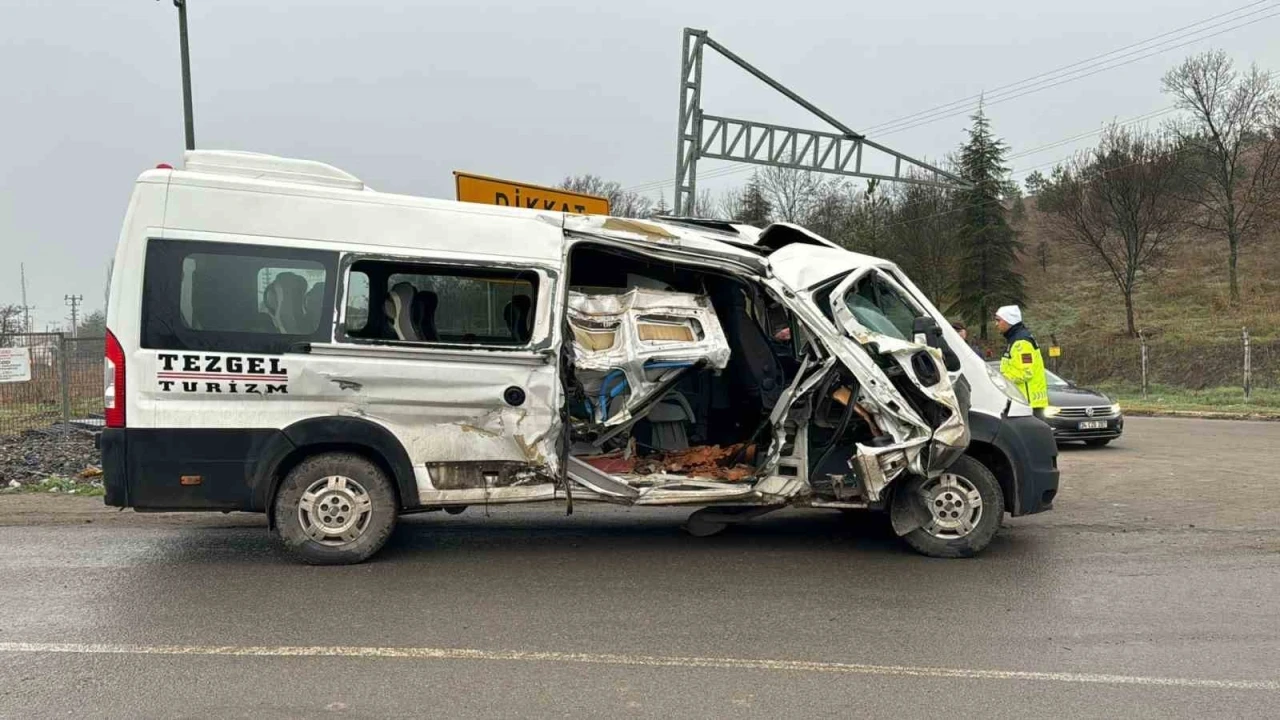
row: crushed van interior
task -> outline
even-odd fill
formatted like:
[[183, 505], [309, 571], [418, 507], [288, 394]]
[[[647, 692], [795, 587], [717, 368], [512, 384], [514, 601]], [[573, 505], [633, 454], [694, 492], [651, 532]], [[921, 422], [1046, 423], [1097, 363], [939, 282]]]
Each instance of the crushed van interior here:
[[[568, 320], [573, 365], [566, 382], [570, 422], [569, 476], [598, 494], [637, 504], [710, 503], [765, 507], [782, 505], [801, 495], [813, 506], [856, 508], [881, 503], [883, 489], [909, 467], [909, 459], [925, 451], [932, 434], [915, 432], [867, 393], [854, 375], [768, 287], [744, 275], [686, 266], [617, 247], [587, 242], [574, 245], [569, 260]], [[905, 395], [921, 415], [951, 412], [919, 393], [909, 378], [893, 385], [912, 390]], [[891, 379], [904, 373], [888, 353], [876, 361]]]

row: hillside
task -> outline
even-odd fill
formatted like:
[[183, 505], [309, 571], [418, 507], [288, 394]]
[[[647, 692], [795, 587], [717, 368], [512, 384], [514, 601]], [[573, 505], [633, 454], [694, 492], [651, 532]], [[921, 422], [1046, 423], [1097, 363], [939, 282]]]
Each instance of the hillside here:
[[[1275, 229], [1243, 247], [1239, 263], [1242, 302], [1234, 308], [1228, 301], [1225, 239], [1187, 233], [1172, 250], [1166, 268], [1143, 279], [1135, 298], [1135, 319], [1149, 341], [1149, 381], [1192, 388], [1240, 385], [1242, 372], [1242, 327], [1248, 327], [1253, 344], [1253, 370], [1255, 387], [1280, 387], [1280, 229]], [[1137, 382], [1140, 378], [1140, 350], [1137, 340], [1126, 337], [1123, 298], [1107, 271], [1074, 248], [1051, 240], [1032, 201], [1027, 201], [1028, 216], [1016, 226], [1025, 249], [1020, 268], [1028, 281], [1027, 321], [1047, 345], [1052, 334], [1064, 350], [1062, 369], [1080, 380], [1092, 382]], [[1038, 245], [1043, 241], [1048, 245], [1048, 262], [1044, 270], [1039, 262]]]

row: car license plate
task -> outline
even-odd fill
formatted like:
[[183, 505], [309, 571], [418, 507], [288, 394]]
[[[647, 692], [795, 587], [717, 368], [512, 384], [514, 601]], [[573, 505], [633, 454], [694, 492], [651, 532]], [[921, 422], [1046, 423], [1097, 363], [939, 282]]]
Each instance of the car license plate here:
[[1103, 429], [1107, 428], [1109, 422], [1105, 420], [1094, 420], [1092, 421], [1081, 421], [1078, 426], [1080, 430]]

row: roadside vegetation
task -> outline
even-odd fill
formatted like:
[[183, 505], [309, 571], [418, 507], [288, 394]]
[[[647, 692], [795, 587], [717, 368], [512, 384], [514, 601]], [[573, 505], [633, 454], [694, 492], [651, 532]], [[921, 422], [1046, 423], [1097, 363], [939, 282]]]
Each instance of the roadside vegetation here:
[[42, 493], [76, 495], [83, 496], [104, 496], [104, 489], [100, 479], [85, 479], [62, 477], [49, 477], [39, 482], [22, 484], [17, 483], [0, 488], [0, 494]]
[[1102, 384], [1095, 387], [1120, 403], [1125, 413], [1133, 415], [1152, 414], [1173, 414], [1180, 413], [1218, 415], [1233, 417], [1280, 420], [1280, 389], [1255, 389], [1248, 403], [1244, 401], [1239, 387], [1221, 387], [1196, 390], [1158, 385], [1149, 387], [1145, 399], [1142, 394], [1140, 386], [1132, 384]]

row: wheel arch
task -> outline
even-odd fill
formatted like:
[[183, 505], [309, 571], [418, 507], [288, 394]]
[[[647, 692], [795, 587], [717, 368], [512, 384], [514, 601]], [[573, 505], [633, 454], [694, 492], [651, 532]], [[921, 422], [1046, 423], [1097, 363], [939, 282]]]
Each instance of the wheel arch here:
[[997, 480], [1002, 492], [1005, 511], [1015, 514], [1020, 506], [1019, 487], [1017, 473], [1013, 460], [1008, 452], [1000, 447], [998, 438], [1002, 419], [970, 410], [969, 417], [970, 442], [965, 452], [990, 470]]
[[306, 419], [284, 428], [261, 456], [254, 473], [254, 505], [268, 514], [269, 522], [274, 526], [272, 514], [273, 500], [282, 480], [291, 469], [308, 457], [325, 452], [349, 452], [365, 458], [377, 465], [391, 479], [400, 510], [416, 507], [419, 503], [416, 480], [409, 457], [403, 445], [389, 429], [366, 419], [346, 416], [325, 416]]

